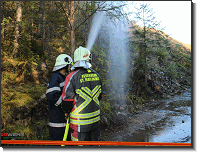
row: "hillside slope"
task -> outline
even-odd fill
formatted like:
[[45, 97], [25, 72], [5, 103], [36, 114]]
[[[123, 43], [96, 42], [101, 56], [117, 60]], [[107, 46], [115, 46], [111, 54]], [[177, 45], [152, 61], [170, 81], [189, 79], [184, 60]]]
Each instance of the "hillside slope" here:
[[[191, 46], [178, 41], [165, 33], [163, 31], [152, 28], [147, 28], [141, 27], [134, 22], [130, 22], [129, 31], [131, 43], [131, 47], [133, 47], [132, 57], [135, 61], [131, 61], [132, 66], [134, 71], [132, 76], [133, 86], [135, 86], [133, 92], [137, 97], [142, 96], [148, 98], [150, 97], [150, 94], [162, 97], [164, 97], [170, 94], [173, 95], [179, 92], [185, 88], [191, 85]], [[147, 80], [147, 85], [145, 82], [145, 76]]]

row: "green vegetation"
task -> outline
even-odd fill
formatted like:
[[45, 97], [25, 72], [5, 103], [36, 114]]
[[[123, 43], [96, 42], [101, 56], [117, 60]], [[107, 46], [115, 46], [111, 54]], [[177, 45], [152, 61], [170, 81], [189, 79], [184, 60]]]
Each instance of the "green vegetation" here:
[[[24, 139], [33, 140], [39, 139], [42, 140], [47, 140], [49, 135], [47, 126], [48, 120], [48, 104], [46, 99], [40, 99], [43, 94], [45, 94], [48, 82], [57, 56], [63, 52], [72, 56], [71, 35], [72, 26], [70, 24], [70, 1], [18, 1], [1, 1], [1, 95], [1, 133], [25, 133]], [[141, 107], [148, 99], [162, 97], [163, 94], [171, 94], [167, 90], [181, 90], [183, 85], [190, 86], [191, 76], [191, 50], [183, 44], [173, 39], [161, 31], [153, 28], [146, 28], [146, 37], [144, 40], [144, 29], [132, 22], [134, 29], [130, 31], [132, 36], [130, 42], [130, 55], [132, 59], [129, 64], [133, 67], [129, 70], [132, 74], [128, 76], [131, 90], [127, 90], [127, 94], [123, 98], [127, 103], [130, 112], [136, 111], [135, 106]], [[101, 75], [105, 92], [104, 96], [100, 103], [101, 107], [101, 121], [105, 124], [107, 119], [109, 123], [114, 121], [114, 113], [113, 109], [114, 103], [118, 103], [118, 94], [113, 94], [109, 92], [112, 82], [117, 80], [107, 78], [110, 67], [110, 62], [108, 58], [108, 50], [109, 38], [104, 28], [91, 51], [93, 58], [91, 67]], [[102, 1], [98, 2], [78, 1], [75, 4], [75, 16], [74, 20], [75, 36], [75, 46], [86, 46], [88, 35], [91, 25], [92, 17], [96, 11], [106, 11], [112, 19], [123, 16], [122, 7], [126, 4], [116, 5], [108, 5]], [[166, 76], [159, 80], [160, 72], [163, 72]], [[146, 55], [144, 55], [144, 46], [146, 46]], [[153, 70], [158, 71], [154, 74], [151, 74]], [[23, 12], [18, 11], [21, 7]], [[38, 134], [41, 130], [41, 135]]]

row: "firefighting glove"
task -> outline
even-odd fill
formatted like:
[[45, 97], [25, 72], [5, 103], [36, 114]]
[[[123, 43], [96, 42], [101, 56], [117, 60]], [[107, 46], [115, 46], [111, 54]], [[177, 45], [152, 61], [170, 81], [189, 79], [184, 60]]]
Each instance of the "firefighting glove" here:
[[69, 116], [70, 113], [65, 113], [65, 119], [67, 120]]
[[61, 106], [64, 112], [66, 113], [70, 113], [73, 107], [73, 101], [68, 101], [70, 102], [66, 101], [62, 101]]

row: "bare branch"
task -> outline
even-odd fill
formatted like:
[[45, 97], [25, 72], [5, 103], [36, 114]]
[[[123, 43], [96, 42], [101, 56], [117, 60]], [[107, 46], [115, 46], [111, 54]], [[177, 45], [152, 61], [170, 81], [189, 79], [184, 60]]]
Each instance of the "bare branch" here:
[[96, 13], [97, 10], [98, 12], [99, 8], [106, 2], [103, 3], [99, 6], [98, 7], [94, 12], [91, 13], [93, 14], [91, 14], [81, 23], [74, 29], [76, 30], [77, 29], [83, 24], [92, 16]]
[[[71, 24], [68, 16], [66, 11], [64, 9], [61, 3], [58, 3], [62, 6], [61, 7], [63, 10], [67, 19], [69, 23], [69, 27], [71, 28]], [[55, 5], [59, 8], [60, 8], [57, 4], [55, 1]]]

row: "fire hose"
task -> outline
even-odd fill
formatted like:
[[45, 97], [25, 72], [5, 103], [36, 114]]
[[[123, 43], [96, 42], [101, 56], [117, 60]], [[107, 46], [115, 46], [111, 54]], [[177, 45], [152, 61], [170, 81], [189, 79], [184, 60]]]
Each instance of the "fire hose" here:
[[[65, 129], [64, 138], [63, 136], [63, 141], [66, 141], [67, 139], [69, 128], [69, 123], [70, 125], [69, 120], [69, 116], [68, 116], [66, 125]], [[66, 145], [62, 145], [60, 146], [64, 146]]]

